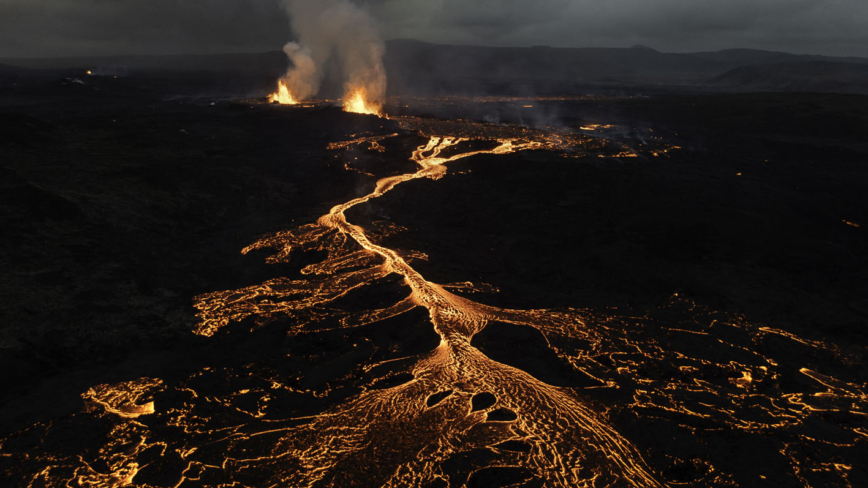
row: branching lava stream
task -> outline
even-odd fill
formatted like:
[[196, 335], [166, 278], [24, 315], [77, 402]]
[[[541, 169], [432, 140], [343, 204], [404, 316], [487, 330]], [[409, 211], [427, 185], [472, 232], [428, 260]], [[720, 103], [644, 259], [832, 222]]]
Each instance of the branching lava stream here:
[[[303, 462], [307, 468], [285, 473], [281, 481], [284, 486], [309, 486], [325, 478], [333, 486], [364, 485], [368, 479], [381, 479], [390, 487], [431, 483], [437, 479], [438, 461], [469, 445], [480, 447], [519, 440], [531, 447], [528, 453], [507, 456], [510, 462], [533, 468], [539, 478], [557, 486], [608, 485], [621, 479], [634, 486], [658, 486], [633, 448], [570, 393], [545, 384], [517, 369], [494, 362], [470, 345], [471, 338], [492, 320], [542, 327], [544, 323], [576, 320], [568, 316], [497, 309], [463, 299], [424, 279], [395, 251], [371, 243], [363, 228], [347, 222], [345, 211], [384, 194], [401, 183], [416, 178], [441, 178], [446, 171], [445, 164], [482, 153], [503, 154], [538, 147], [535, 143], [500, 142], [494, 150], [465, 152], [445, 158], [442, 153], [464, 141], [456, 138], [432, 137], [426, 146], [418, 148], [411, 158], [421, 167], [416, 173], [380, 179], [373, 193], [338, 206], [299, 235], [283, 235], [258, 245], [282, 248], [286, 255], [296, 245], [320, 239], [351, 237], [364, 251], [330, 256], [330, 263], [351, 267], [376, 255], [383, 261], [365, 270], [352, 272], [306, 292], [303, 300], [274, 302], [274, 287], [250, 289], [239, 299], [236, 291], [204, 297], [198, 305], [203, 321], [198, 332], [205, 335], [245, 315], [261, 313], [262, 292], [271, 295], [267, 304], [297, 310], [331, 301], [366, 283], [393, 273], [400, 274], [413, 293], [394, 307], [371, 313], [351, 325], [359, 325], [409, 311], [415, 307], [425, 307], [441, 340], [440, 347], [413, 367], [414, 381], [388, 390], [367, 392], [280, 441], [282, 456]], [[486, 393], [495, 395], [499, 406], [517, 414], [516, 422], [486, 422], [486, 412], [468, 412], [471, 396]], [[432, 408], [426, 407], [426, 399], [444, 391], [452, 394]], [[299, 291], [291, 286], [276, 293], [285, 296]], [[341, 448], [322, 448], [339, 441]], [[349, 465], [363, 467], [357, 472], [345, 467]]]
[[[301, 270], [306, 279], [277, 278], [255, 286], [212, 293], [195, 298], [200, 320], [194, 332], [209, 338], [234, 325], [256, 329], [279, 320], [289, 325], [291, 339], [308, 334], [352, 331], [424, 310], [429, 320], [415, 327], [432, 327], [441, 340], [433, 351], [364, 364], [359, 375], [382, 369], [392, 371], [344, 396], [334, 384], [321, 389], [305, 378], [292, 378], [255, 365], [205, 369], [172, 386], [156, 378], [94, 387], [83, 396], [90, 418], [105, 422], [108, 440], [95, 452], [84, 454], [43, 453], [26, 459], [42, 469], [29, 478], [29, 486], [170, 487], [217, 486], [256, 487], [357, 486], [469, 486], [486, 473], [501, 473], [497, 486], [665, 486], [672, 483], [694, 486], [734, 486], [739, 474], [692, 453], [656, 453], [652, 463], [647, 441], [641, 449], [615, 428], [613, 419], [634, 416], [651, 429], [661, 425], [689, 436], [705, 432], [744, 432], [746, 442], [772, 435], [784, 440], [773, 448], [790, 470], [784, 479], [808, 486], [815, 475], [831, 477], [845, 487], [853, 464], [845, 454], [867, 440], [865, 387], [802, 366], [794, 370], [787, 348], [797, 347], [847, 366], [848, 356], [834, 346], [751, 324], [742, 318], [710, 311], [681, 298], [644, 316], [589, 310], [511, 310], [481, 304], [447, 290], [472, 289], [474, 284], [440, 285], [426, 280], [411, 264], [425, 255], [388, 248], [367, 229], [347, 221], [347, 211], [381, 197], [403, 183], [422, 178], [438, 180], [447, 173], [447, 164], [479, 155], [505, 155], [522, 151], [552, 149], [551, 144], [533, 138], [484, 140], [429, 135], [429, 141], [411, 154], [418, 171], [379, 179], [372, 192], [335, 207], [315, 223], [267, 236], [242, 251], [273, 250], [269, 263], [286, 263], [293, 252], [320, 251], [328, 257]], [[610, 391], [616, 400], [603, 405], [580, 389], [548, 384], [522, 370], [491, 359], [470, 341], [494, 323], [528, 327], [540, 332], [559, 359], [587, 377], [592, 389]], [[381, 309], [341, 310], [341, 300], [397, 276], [405, 297]], [[344, 356], [337, 354], [322, 375], [337, 375], [338, 365], [374, 358], [355, 343]], [[825, 437], [808, 427], [822, 413], [836, 412], [836, 432]], [[356, 141], [382, 152], [382, 138], [366, 137]], [[313, 349], [306, 358], [287, 355], [281, 361], [315, 361], [322, 352]], [[26, 431], [36, 436], [52, 432], [52, 424], [39, 424]], [[0, 440], [0, 453], [13, 451], [16, 437]], [[756, 482], [767, 479], [761, 467], [749, 473]], [[784, 391], [782, 378], [802, 389]], [[329, 397], [336, 399], [319, 410], [317, 400]], [[823, 449], [806, 452], [813, 441]]]

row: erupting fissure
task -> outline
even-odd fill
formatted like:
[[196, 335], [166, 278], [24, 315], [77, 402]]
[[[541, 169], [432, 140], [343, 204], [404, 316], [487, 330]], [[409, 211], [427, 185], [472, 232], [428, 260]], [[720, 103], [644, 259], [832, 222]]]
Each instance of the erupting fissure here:
[[279, 79], [278, 84], [278, 91], [268, 96], [271, 103], [278, 103], [284, 105], [294, 105], [298, 103], [294, 98], [292, 94], [290, 93], [285, 81]]
[[284, 76], [279, 80], [277, 92], [269, 96], [270, 101], [285, 104], [304, 101], [319, 93], [325, 74], [325, 67], [334, 61], [344, 79], [343, 107], [348, 112], [381, 115], [386, 93], [386, 73], [383, 61], [385, 46], [373, 20], [365, 10], [348, 0], [319, 0], [315, 2], [304, 0], [283, 0], [299, 42], [290, 42], [283, 48], [291, 64]]
[[344, 101], [343, 106], [344, 110], [351, 113], [375, 115], [382, 115], [383, 110], [381, 104], [369, 101], [366, 90], [362, 88], [351, 92]]

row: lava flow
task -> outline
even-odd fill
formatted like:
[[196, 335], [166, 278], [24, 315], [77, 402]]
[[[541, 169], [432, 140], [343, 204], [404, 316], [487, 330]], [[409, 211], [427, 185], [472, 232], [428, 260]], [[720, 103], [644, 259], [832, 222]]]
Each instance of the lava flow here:
[[[424, 279], [399, 253], [371, 242], [363, 228], [348, 222], [345, 211], [381, 196], [403, 182], [419, 178], [440, 179], [446, 172], [445, 164], [479, 154], [506, 154], [539, 147], [538, 143], [502, 141], [494, 149], [465, 152], [446, 157], [443, 153], [465, 141], [459, 138], [431, 137], [427, 145], [418, 148], [411, 159], [420, 166], [417, 172], [378, 180], [374, 192], [333, 208], [315, 224], [259, 242], [245, 251], [261, 248], [281, 248], [275, 262], [285, 259], [294, 247], [323, 246], [332, 253], [324, 264], [306, 269], [309, 274], [333, 274], [345, 268], [364, 267], [323, 280], [301, 281], [276, 280], [257, 287], [202, 296], [197, 304], [202, 322], [196, 332], [208, 336], [230, 323], [251, 316], [267, 317], [279, 312], [295, 316], [342, 297], [357, 288], [394, 273], [400, 275], [412, 293], [396, 305], [343, 320], [344, 327], [357, 327], [424, 307], [442, 343], [411, 368], [415, 380], [387, 390], [366, 392], [298, 429], [293, 429], [277, 443], [281, 457], [294, 458], [293, 469], [279, 469], [280, 483], [285, 486], [310, 486], [327, 478], [336, 486], [360, 485], [371, 479], [381, 479], [389, 486], [420, 485], [438, 480], [438, 463], [461, 449], [514, 442], [529, 446], [527, 454], [506, 453], [507, 465], [517, 464], [533, 469], [536, 477], [553, 486], [609, 485], [626, 482], [633, 486], [660, 486], [633, 447], [570, 392], [544, 383], [522, 371], [490, 360], [469, 342], [491, 320], [548, 328], [554, 323], [576, 321], [574, 317], [539, 311], [524, 312], [490, 307], [461, 298]], [[498, 407], [517, 416], [515, 422], [486, 422], [489, 412], [469, 412], [470, 400], [477, 395], [494, 395]], [[347, 247], [347, 236], [360, 247], [357, 251]], [[343, 466], [367, 466], [353, 473]], [[442, 398], [429, 407], [432, 398]]]
[[[200, 320], [194, 331], [204, 337], [251, 332], [266, 340], [225, 350], [232, 357], [175, 381], [151, 378], [92, 387], [83, 395], [84, 413], [35, 425], [0, 441], [0, 460], [7, 458], [26, 474], [22, 486], [162, 487], [463, 486], [745, 486], [763, 482], [774, 486], [849, 485], [868, 435], [868, 387], [852, 379], [856, 352], [749, 322], [742, 317], [708, 310], [676, 294], [668, 304], [642, 314], [616, 310], [513, 310], [485, 305], [456, 294], [494, 289], [469, 283], [439, 284], [426, 280], [412, 265], [426, 255], [386, 246], [387, 237], [401, 230], [396, 224], [359, 226], [348, 221], [347, 211], [380, 199], [403, 183], [444, 178], [450, 164], [479, 155], [507, 155], [523, 151], [561, 150], [579, 140], [525, 130], [516, 138], [469, 136], [513, 129], [467, 126], [462, 137], [432, 135], [411, 154], [417, 171], [378, 179], [370, 193], [336, 206], [314, 223], [264, 237], [242, 251], [272, 250], [268, 263], [287, 264], [292, 254], [322, 255], [323, 259], [300, 269], [304, 279], [276, 278], [259, 285], [201, 295], [194, 300]], [[521, 369], [494, 360], [474, 338], [515, 326], [540, 333], [544, 344], [523, 344], [515, 350], [536, 362], [541, 350], [552, 354], [582, 382], [558, 387]], [[398, 339], [384, 344], [368, 338], [375, 326], [391, 335], [428, 333], [435, 341], [416, 349]], [[363, 145], [380, 155], [394, 136], [365, 136], [328, 146], [336, 152]], [[69, 448], [84, 432], [94, 440], [81, 449]], [[447, 127], [425, 123], [419, 133]]]

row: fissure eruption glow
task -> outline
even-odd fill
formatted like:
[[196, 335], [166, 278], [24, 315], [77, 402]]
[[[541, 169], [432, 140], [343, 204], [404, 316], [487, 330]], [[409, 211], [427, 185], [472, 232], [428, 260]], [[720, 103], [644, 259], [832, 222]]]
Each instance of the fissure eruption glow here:
[[295, 105], [298, 103], [290, 92], [284, 80], [278, 80], [278, 91], [268, 96], [271, 103], [278, 103], [284, 105]]
[[367, 90], [361, 88], [349, 93], [344, 101], [343, 106], [344, 110], [351, 113], [375, 115], [382, 115], [382, 104], [370, 101], [367, 95]]
[[287, 104], [286, 100], [297, 102], [305, 101], [319, 93], [325, 74], [325, 66], [331, 62], [336, 62], [344, 79], [343, 107], [347, 112], [381, 115], [386, 93], [387, 78], [383, 61], [385, 46], [373, 20], [364, 9], [347, 0], [321, 0], [314, 2], [303, 0], [285, 0], [284, 5], [292, 23], [293, 30], [299, 38], [298, 42], [290, 42], [283, 49], [292, 65], [279, 81], [277, 92], [269, 96], [269, 100]]

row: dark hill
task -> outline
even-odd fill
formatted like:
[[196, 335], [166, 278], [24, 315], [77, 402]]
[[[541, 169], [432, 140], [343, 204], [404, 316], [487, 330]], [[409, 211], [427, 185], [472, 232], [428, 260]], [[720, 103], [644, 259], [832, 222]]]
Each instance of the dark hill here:
[[[522, 91], [515, 86], [525, 84], [525, 89], [536, 94], [567, 89], [572, 84], [621, 85], [669, 85], [708, 87], [707, 80], [719, 77], [736, 68], [787, 64], [811, 66], [804, 70], [805, 82], [796, 85], [819, 91], [842, 91], [838, 85], [851, 83], [853, 77], [838, 65], [868, 66], [868, 58], [836, 58], [744, 49], [694, 53], [663, 53], [645, 46], [635, 46], [631, 48], [556, 48], [541, 46], [526, 48], [505, 48], [430, 44], [407, 40], [395, 40], [388, 43], [387, 67], [392, 82], [398, 84], [402, 92], [417, 90], [451, 92], [464, 88], [470, 91], [501, 90], [508, 83], [513, 91]], [[712, 88], [728, 87], [727, 83], [712, 83]], [[812, 73], [818, 75], [818, 82], [808, 82]], [[784, 83], [780, 89], [791, 89]], [[850, 88], [844, 91], [852, 92], [859, 89]], [[778, 68], [765, 68], [771, 72]]]
[[263, 53], [246, 53], [207, 55], [138, 56], [79, 57], [57, 58], [6, 59], [5, 62], [28, 68], [40, 69], [85, 70], [136, 74], [144, 72], [209, 72], [257, 74], [268, 73], [280, 73], [286, 66], [286, 56], [280, 51]]
[[798, 63], [781, 63], [739, 67], [709, 81], [711, 85], [749, 91], [788, 91], [854, 93], [868, 94], [868, 65], [842, 62], [813, 61]]
[[710, 60], [734, 67], [765, 64], [795, 63], [823, 61], [836, 62], [844, 62], [862, 64], [868, 64], [868, 58], [849, 57], [843, 58], [813, 55], [798, 55], [784, 52], [766, 51], [750, 49], [729, 49], [715, 52], [702, 52], [694, 53], [693, 56]]
[[697, 80], [722, 71], [716, 62], [684, 54], [663, 53], [647, 48], [555, 48], [547, 47], [507, 48], [429, 44], [416, 41], [396, 40], [388, 43], [387, 69], [391, 72], [400, 72], [406, 77], [420, 79], [482, 79], [506, 81], [588, 82], [611, 81], [642, 83], [680, 83]]

